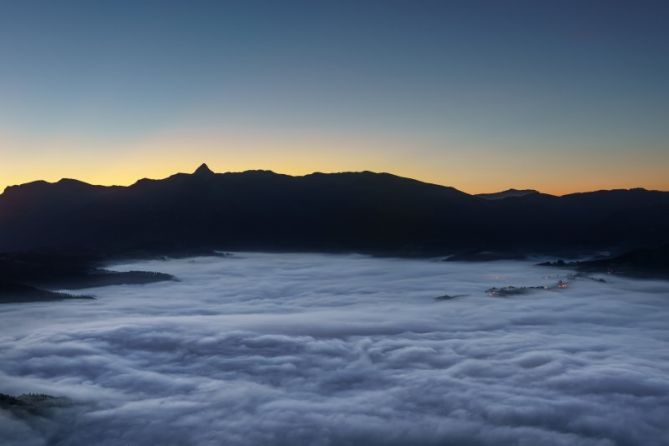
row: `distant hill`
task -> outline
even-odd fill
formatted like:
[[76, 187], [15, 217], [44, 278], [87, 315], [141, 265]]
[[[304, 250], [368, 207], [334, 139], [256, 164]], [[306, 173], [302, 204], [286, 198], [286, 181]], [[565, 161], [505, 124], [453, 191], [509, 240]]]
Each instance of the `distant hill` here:
[[662, 245], [657, 247], [638, 249], [600, 259], [583, 261], [566, 262], [561, 260], [543, 263], [540, 265], [545, 266], [574, 268], [584, 272], [601, 272], [638, 277], [663, 278], [669, 278], [669, 245]]
[[494, 193], [486, 193], [476, 194], [476, 196], [481, 198], [493, 200], [508, 198], [523, 197], [529, 195], [538, 195], [542, 193], [532, 189], [528, 189], [520, 190], [514, 188], [503, 191]]
[[144, 271], [133, 271], [117, 272], [104, 269], [102, 264], [104, 259], [78, 254], [34, 252], [0, 253], [0, 304], [36, 302], [55, 300], [80, 299], [92, 299], [93, 297], [85, 295], [75, 295], [51, 290], [85, 288], [125, 284], [137, 284], [171, 280], [175, 278], [168, 274]]
[[237, 173], [214, 173], [205, 164], [191, 174], [176, 174], [161, 180], [143, 179], [128, 187], [103, 187], [68, 179], [52, 183], [40, 181], [7, 188], [0, 197], [0, 251], [60, 250], [71, 251], [91, 251], [97, 254], [159, 253], [189, 252], [206, 249], [357, 251], [393, 254], [440, 254], [463, 250], [511, 249], [515, 252], [590, 248], [647, 246], [669, 242], [669, 193], [639, 189], [589, 192], [558, 197], [531, 191], [504, 192], [508, 198], [500, 199], [471, 195], [452, 188], [422, 182], [385, 173], [355, 172], [290, 176], [267, 171], [249, 171]]

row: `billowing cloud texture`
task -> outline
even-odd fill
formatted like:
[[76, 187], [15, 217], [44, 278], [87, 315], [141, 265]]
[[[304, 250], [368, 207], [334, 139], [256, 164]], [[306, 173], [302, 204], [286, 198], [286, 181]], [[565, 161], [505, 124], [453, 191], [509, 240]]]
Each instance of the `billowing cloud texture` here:
[[[227, 258], [207, 257], [117, 265], [118, 270], [145, 269], [175, 274], [181, 281], [90, 289], [98, 300], [0, 306], [0, 393], [40, 392], [70, 398], [74, 403], [43, 416], [19, 417], [0, 410], [0, 434], [7, 445], [327, 445], [537, 445], [648, 446], [669, 444], [669, 283], [606, 277], [606, 284], [583, 278], [572, 281], [566, 290], [549, 290], [506, 298], [487, 297], [485, 290], [492, 286], [553, 284], [568, 272], [537, 267], [525, 262], [455, 263], [426, 260], [377, 259], [363, 256], [239, 253]], [[450, 300], [435, 300], [443, 294], [463, 295]]]

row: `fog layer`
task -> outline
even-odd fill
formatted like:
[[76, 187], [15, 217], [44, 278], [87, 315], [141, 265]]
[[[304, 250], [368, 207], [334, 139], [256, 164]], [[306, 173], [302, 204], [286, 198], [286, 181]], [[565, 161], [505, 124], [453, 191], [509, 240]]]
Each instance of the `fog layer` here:
[[[230, 257], [209, 257], [115, 265], [116, 270], [155, 270], [175, 275], [180, 281], [82, 290], [98, 300], [1, 306], [0, 311], [0, 393], [40, 392], [70, 398], [71, 404], [27, 417], [0, 409], [0, 435], [8, 445], [126, 445], [389, 445], [669, 445], [669, 282], [606, 278], [606, 284], [586, 278], [570, 279], [568, 289], [538, 291], [508, 298], [490, 297], [484, 291], [490, 287], [551, 285], [568, 276], [568, 272], [536, 267], [526, 262], [466, 263], [387, 259], [354, 256], [238, 253]], [[437, 300], [446, 294], [456, 298]]]

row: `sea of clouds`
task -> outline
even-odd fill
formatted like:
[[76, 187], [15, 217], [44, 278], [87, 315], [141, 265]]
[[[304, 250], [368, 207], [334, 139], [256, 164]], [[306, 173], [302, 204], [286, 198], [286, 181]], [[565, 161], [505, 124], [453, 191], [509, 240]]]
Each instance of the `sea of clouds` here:
[[[229, 257], [205, 257], [115, 265], [116, 270], [153, 270], [174, 274], [180, 281], [83, 290], [97, 296], [97, 300], [0, 305], [0, 393], [38, 392], [70, 398], [71, 404], [28, 417], [0, 409], [0, 438], [3, 445], [408, 445], [547, 445], [648, 446], [669, 444], [669, 282], [606, 277], [606, 284], [586, 278], [571, 279], [567, 289], [539, 291], [509, 298], [489, 297], [484, 291], [491, 286], [552, 285], [570, 272], [533, 266], [530, 262], [455, 263], [432, 260], [387, 259], [347, 255], [237, 253]], [[460, 296], [449, 300], [434, 299], [445, 294]]]

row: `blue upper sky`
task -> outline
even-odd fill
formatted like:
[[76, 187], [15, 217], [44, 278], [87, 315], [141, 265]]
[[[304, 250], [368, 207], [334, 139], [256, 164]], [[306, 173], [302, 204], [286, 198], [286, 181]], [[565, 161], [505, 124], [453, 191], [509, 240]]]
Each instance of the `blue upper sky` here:
[[187, 170], [206, 160], [216, 171], [267, 168], [288, 173], [347, 170], [384, 170], [478, 192], [511, 187], [533, 187], [559, 193], [583, 189], [643, 186], [669, 190], [669, 2], [625, 1], [251, 1], [60, 1], [0, 0], [0, 186], [39, 178], [56, 179], [67, 175], [98, 183], [128, 183], [142, 176], [161, 177], [175, 170]]

